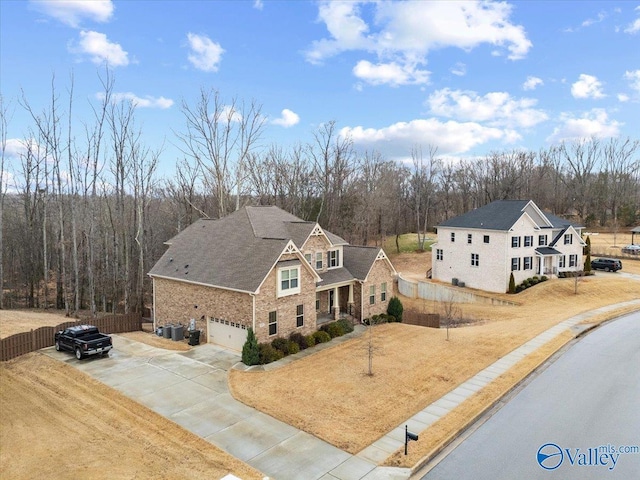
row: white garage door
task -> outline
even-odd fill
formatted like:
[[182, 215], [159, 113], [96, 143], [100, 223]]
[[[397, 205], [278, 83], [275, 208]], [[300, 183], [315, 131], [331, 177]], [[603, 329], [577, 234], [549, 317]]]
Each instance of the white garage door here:
[[243, 346], [246, 341], [247, 332], [246, 327], [237, 323], [216, 318], [210, 318], [208, 325], [209, 342], [223, 346], [237, 351], [241, 351]]

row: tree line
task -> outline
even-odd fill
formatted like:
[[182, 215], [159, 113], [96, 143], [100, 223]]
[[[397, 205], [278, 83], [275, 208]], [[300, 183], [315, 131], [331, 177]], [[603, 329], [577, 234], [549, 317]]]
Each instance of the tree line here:
[[543, 148], [536, 152], [517, 150], [491, 152], [483, 157], [449, 161], [440, 156], [436, 145], [414, 145], [405, 163], [387, 159], [377, 151], [358, 151], [351, 140], [340, 135], [335, 121], [328, 121], [311, 134], [311, 140], [287, 147], [262, 143], [266, 120], [258, 103], [224, 98], [214, 89], [202, 89], [194, 102], [180, 104], [184, 122], [173, 130], [181, 152], [172, 175], [163, 178], [157, 170], [164, 146], [146, 144], [136, 117], [136, 104], [115, 95], [113, 78], [107, 73], [101, 80], [103, 94], [92, 108], [93, 116], [81, 125], [73, 124], [73, 80], [63, 96], [52, 81], [49, 104], [38, 111], [23, 94], [12, 107], [24, 109], [32, 120], [17, 155], [8, 156], [9, 106], [0, 95], [0, 281], [0, 308], [30, 307], [63, 309], [71, 316], [81, 309], [109, 312], [140, 311], [151, 304], [151, 283], [146, 273], [165, 250], [164, 243], [199, 218], [220, 218], [245, 205], [275, 205], [305, 220], [315, 221], [354, 244], [381, 244], [385, 236], [414, 232], [422, 249], [428, 232], [443, 220], [499, 199], [532, 199], [543, 209], [589, 226], [605, 226], [617, 229], [640, 221], [640, 141], [632, 139], [584, 139]]

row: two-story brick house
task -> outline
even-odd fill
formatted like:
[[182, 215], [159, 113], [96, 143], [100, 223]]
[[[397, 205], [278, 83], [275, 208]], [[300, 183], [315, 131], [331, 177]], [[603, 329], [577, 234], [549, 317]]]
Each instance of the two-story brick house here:
[[513, 273], [516, 284], [535, 275], [552, 277], [563, 271], [578, 271], [583, 269], [583, 248], [585, 244], [581, 237], [582, 228], [549, 213], [542, 212], [531, 200], [500, 200], [448, 220], [437, 226], [437, 243], [432, 246], [432, 278], [449, 283], [456, 279], [469, 287], [494, 292], [504, 292], [508, 290], [510, 274]]
[[154, 327], [172, 323], [188, 324], [192, 318], [196, 320], [197, 328], [206, 332], [204, 340], [239, 350], [245, 342], [247, 328], [252, 327], [260, 343], [278, 337], [285, 337], [296, 331], [305, 335], [315, 331], [319, 320], [337, 319], [340, 314], [347, 314], [356, 320], [385, 312], [391, 295], [396, 271], [381, 248], [352, 246], [341, 238], [323, 229], [315, 222], [304, 221], [274, 206], [243, 207], [227, 217], [216, 220], [200, 219], [167, 242], [168, 249], [148, 274], [153, 280]]

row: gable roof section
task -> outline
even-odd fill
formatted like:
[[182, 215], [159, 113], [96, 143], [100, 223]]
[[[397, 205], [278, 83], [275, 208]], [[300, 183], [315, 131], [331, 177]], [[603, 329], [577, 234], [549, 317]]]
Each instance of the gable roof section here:
[[[509, 231], [522, 215], [528, 205], [535, 206], [535, 209], [541, 213], [552, 226], [554, 228], [562, 228], [574, 224], [549, 213], [540, 211], [531, 200], [497, 200], [486, 205], [456, 217], [451, 218], [439, 224], [438, 227], [449, 227], [471, 229], [479, 229], [503, 231]], [[548, 225], [538, 225], [542, 228], [549, 228]]]

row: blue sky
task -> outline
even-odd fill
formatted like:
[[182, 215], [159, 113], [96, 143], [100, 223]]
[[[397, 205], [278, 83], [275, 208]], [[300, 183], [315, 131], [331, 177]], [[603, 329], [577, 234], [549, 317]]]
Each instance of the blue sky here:
[[0, 91], [9, 107], [8, 153], [18, 151], [18, 140], [27, 137], [28, 118], [17, 102], [22, 92], [37, 112], [46, 107], [54, 73], [58, 92], [65, 93], [74, 74], [74, 123], [91, 122], [90, 103], [96, 104], [101, 87], [99, 77], [107, 61], [115, 78], [115, 91], [137, 102], [137, 121], [149, 146], [165, 144], [161, 172], [169, 173], [179, 153], [174, 132], [185, 131], [180, 102], [194, 103], [201, 88], [218, 90], [223, 98], [258, 102], [269, 121], [260, 142], [264, 147], [276, 142], [284, 146], [312, 141], [312, 132], [331, 119], [344, 135], [350, 135], [359, 150], [377, 150], [390, 159], [406, 159], [415, 145], [437, 145], [439, 154], [453, 158], [480, 156], [492, 151], [517, 148], [536, 149], [583, 137], [640, 137], [640, 1], [404, 2], [206, 1], [0, 1]]

